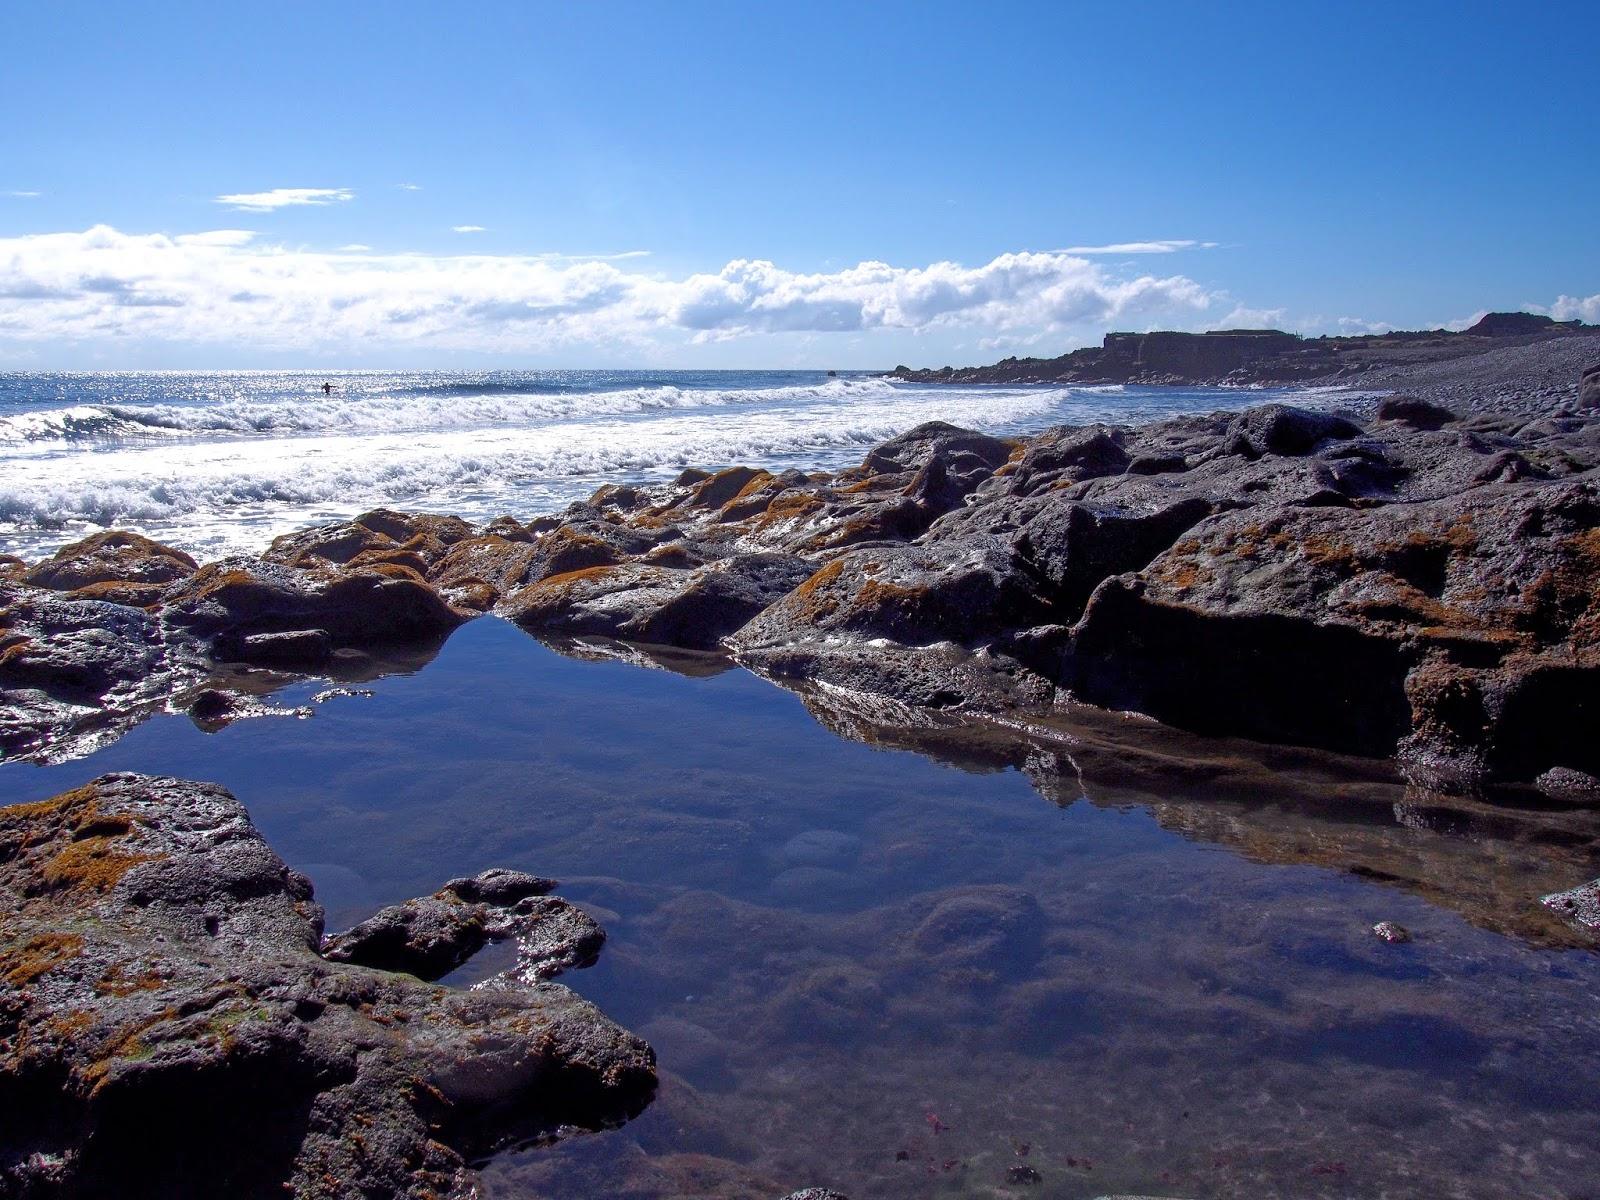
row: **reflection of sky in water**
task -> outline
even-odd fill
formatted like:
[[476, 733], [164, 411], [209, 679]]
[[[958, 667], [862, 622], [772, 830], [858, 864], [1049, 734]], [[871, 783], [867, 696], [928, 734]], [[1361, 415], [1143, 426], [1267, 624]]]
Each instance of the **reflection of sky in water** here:
[[[612, 935], [599, 966], [565, 980], [657, 1046], [665, 1080], [656, 1105], [626, 1128], [499, 1160], [486, 1177], [489, 1197], [776, 1196], [804, 1184], [832, 1184], [860, 1199], [939, 1195], [1095, 1196], [1120, 1191], [1173, 1196], [1578, 1196], [1600, 1176], [1600, 959], [1481, 929], [1516, 925], [1520, 901], [1477, 912], [1472, 891], [1575, 882], [1596, 865], [1586, 849], [1546, 850], [1514, 820], [1479, 822], [1469, 838], [1395, 822], [1400, 791], [1369, 782], [1346, 789], [1284, 776], [1280, 801], [1214, 803], [1138, 790], [1104, 754], [1086, 781], [1093, 803], [1050, 804], [1014, 769], [976, 772], [839, 739], [813, 720], [796, 697], [738, 671], [698, 679], [559, 657], [500, 622], [467, 626], [422, 673], [377, 681], [374, 696], [330, 699], [310, 721], [257, 719], [205, 736], [182, 718], [155, 719], [91, 758], [58, 767], [0, 770], [0, 802], [39, 798], [111, 769], [165, 772], [216, 780], [236, 791], [281, 854], [312, 875], [336, 925], [490, 864], [554, 874]], [[1357, 876], [1350, 867], [1406, 876], [1460, 912]], [[1386, 946], [1368, 932], [1380, 918], [1407, 925], [1417, 941]], [[1008, 1167], [1035, 1168], [1043, 1185], [1007, 1184]]]

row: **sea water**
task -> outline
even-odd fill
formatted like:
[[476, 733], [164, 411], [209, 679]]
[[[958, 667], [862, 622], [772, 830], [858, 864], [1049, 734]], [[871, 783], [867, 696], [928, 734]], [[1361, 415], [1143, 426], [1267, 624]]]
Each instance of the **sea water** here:
[[606, 482], [668, 480], [688, 466], [714, 469], [742, 462], [771, 468], [832, 469], [859, 462], [868, 447], [926, 421], [938, 420], [1001, 435], [1023, 434], [1061, 423], [1138, 422], [1176, 413], [1236, 408], [1280, 395], [1250, 390], [1111, 387], [930, 387], [899, 384], [865, 373], [781, 372], [496, 371], [436, 373], [344, 372], [15, 373], [0, 375], [0, 551], [33, 558], [104, 527], [132, 528], [206, 559], [235, 551], [259, 551], [277, 534], [384, 506], [456, 514], [474, 521], [555, 511]]

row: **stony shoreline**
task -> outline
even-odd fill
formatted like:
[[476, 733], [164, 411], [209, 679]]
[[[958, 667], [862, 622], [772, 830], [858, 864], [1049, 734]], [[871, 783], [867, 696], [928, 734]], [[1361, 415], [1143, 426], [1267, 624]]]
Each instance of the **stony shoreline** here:
[[[262, 710], [256, 698], [291, 678], [356, 680], [424, 661], [459, 624], [492, 612], [553, 643], [575, 638], [641, 655], [718, 656], [827, 700], [834, 712], [877, 703], [936, 716], [1069, 723], [1082, 706], [1143, 712], [1179, 729], [1393, 760], [1419, 788], [1463, 792], [1510, 781], [1586, 807], [1600, 798], [1600, 754], [1593, 741], [1600, 668], [1600, 376], [1549, 383], [1600, 338], [1504, 348], [1495, 362], [1391, 368], [1406, 394], [1315, 410], [1278, 404], [1144, 425], [1060, 428], [1015, 441], [930, 423], [872, 449], [860, 466], [831, 475], [689, 470], [668, 486], [609, 486], [557, 516], [473, 527], [455, 517], [381, 512], [279, 538], [265, 553], [206, 564], [132, 533], [100, 533], [41, 562], [0, 566], [0, 744], [8, 757], [58, 762], [104, 743], [154, 712], [183, 711], [208, 729]], [[249, 1188], [290, 1179], [300, 1195], [334, 1194], [321, 1179], [360, 1179], [396, 1196], [469, 1188], [472, 1156], [553, 1127], [618, 1121], [647, 1101], [655, 1077], [650, 1049], [547, 977], [594, 960], [604, 933], [536, 877], [497, 871], [455, 881], [327, 939], [309, 885], [268, 848], [235, 798], [209, 784], [122, 774], [41, 803], [0, 810], [0, 873], [4, 874], [0, 1095], [8, 1111], [40, 1111], [0, 1159], [0, 1180], [28, 1195], [65, 1195], [132, 1168], [157, 1191], [190, 1169]], [[160, 1103], [213, 1122], [269, 1075], [284, 1125], [262, 1130], [260, 1160], [224, 1162], [225, 1139], [159, 1166], [116, 1138], [129, 1105]], [[429, 984], [488, 941], [508, 938], [522, 949], [516, 970], [468, 994]], [[1593, 931], [1596, 884], [1546, 898], [1553, 917]]]
[[[1600, 766], [1590, 737], [1600, 670], [1595, 589], [1600, 585], [1600, 427], [1594, 397], [1569, 381], [1553, 403], [1537, 389], [1430, 387], [1412, 370], [1413, 392], [1340, 412], [1275, 405], [1127, 427], [1063, 427], [1015, 441], [929, 423], [871, 450], [861, 466], [825, 476], [737, 467], [713, 474], [689, 469], [668, 486], [608, 486], [556, 516], [473, 527], [455, 517], [383, 511], [278, 538], [265, 553], [204, 564], [131, 532], [98, 533], [41, 562], [0, 564], [0, 745], [8, 756], [60, 761], [103, 742], [151, 712], [181, 710], [212, 726], [244, 714], [280, 672], [357, 679], [383, 672], [387, 655], [427, 655], [460, 623], [491, 611], [542, 637], [585, 636], [723, 655], [775, 679], [823, 684], [943, 711], [1040, 714], [1072, 702], [1143, 713], [1184, 729], [1398, 760], [1417, 783], [1457, 790], [1505, 780], [1591, 788]], [[1516, 347], [1521, 375], [1544, 382], [1552, 346], [1600, 357], [1600, 337]]]
[[[1494, 382], [1495, 366], [1486, 360], [1529, 349], [1549, 367], [1550, 356], [1562, 354], [1562, 344], [1581, 346], [1596, 335], [1595, 327], [1522, 312], [1488, 313], [1472, 327], [1458, 332], [1442, 329], [1311, 338], [1269, 329], [1217, 330], [1199, 334], [1173, 331], [1106, 334], [1101, 346], [1090, 346], [1050, 359], [1014, 357], [983, 366], [916, 369], [897, 365], [889, 377], [910, 383], [978, 385], [1164, 385], [1349, 387], [1394, 389], [1397, 377], [1433, 382], [1450, 374], [1451, 364], [1462, 368], [1478, 389]], [[1513, 368], [1513, 379], [1538, 391], [1567, 381], [1529, 377]]]

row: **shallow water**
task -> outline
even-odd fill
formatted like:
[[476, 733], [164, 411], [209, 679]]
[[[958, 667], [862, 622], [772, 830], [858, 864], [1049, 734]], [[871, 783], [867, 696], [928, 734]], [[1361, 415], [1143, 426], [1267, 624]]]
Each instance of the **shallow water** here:
[[[612, 935], [598, 966], [563, 979], [657, 1047], [664, 1084], [647, 1113], [621, 1129], [500, 1156], [486, 1170], [487, 1197], [777, 1197], [801, 1185], [831, 1185], [858, 1199], [941, 1196], [1586, 1197], [1600, 1190], [1600, 964], [1536, 908], [1538, 893], [1600, 874], [1596, 813], [1422, 799], [1374, 767], [1108, 727], [1087, 716], [1073, 741], [934, 727], [838, 696], [799, 697], [743, 672], [689, 659], [694, 676], [560, 656], [506, 624], [486, 618], [457, 632], [430, 666], [312, 706], [313, 717], [252, 719], [206, 735], [182, 716], [155, 718], [91, 757], [52, 767], [0, 766], [0, 803], [39, 798], [116, 769], [216, 779], [236, 792], [280, 853], [314, 878], [333, 927], [491, 864], [555, 875]], [[1413, 943], [1386, 945], [1369, 928], [1385, 918], [1412, 930]], [[299, 683], [276, 698], [286, 708], [307, 703], [319, 686]], [[1039, 1184], [1007, 1181], [1016, 1166], [1038, 1171]], [[492, 954], [462, 975], [494, 969]]]
[[934, 387], [894, 384], [865, 373], [750, 371], [501, 371], [493, 372], [260, 372], [0, 373], [0, 551], [33, 558], [104, 526], [132, 528], [202, 557], [261, 549], [275, 535], [384, 506], [452, 513], [473, 521], [550, 512], [591, 493], [601, 483], [669, 480], [687, 466], [713, 469], [744, 462], [810, 471], [854, 465], [869, 447], [925, 421], [942, 420], [1002, 435], [1026, 434], [1060, 423], [1137, 422], [1180, 413], [1235, 408], [1288, 394], [1280, 391], [1167, 387]]

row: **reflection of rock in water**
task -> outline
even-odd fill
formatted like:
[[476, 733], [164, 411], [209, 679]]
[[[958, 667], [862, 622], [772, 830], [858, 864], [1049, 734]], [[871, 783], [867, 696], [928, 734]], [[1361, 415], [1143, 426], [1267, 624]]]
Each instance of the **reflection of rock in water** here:
[[724, 654], [621, 641], [602, 637], [566, 637], [543, 635], [535, 639], [551, 650], [566, 657], [587, 662], [618, 662], [647, 669], [663, 670], [689, 678], [709, 678], [733, 669], [736, 665]]
[[966, 771], [1020, 770], [1043, 797], [1064, 807], [1082, 799], [1104, 806], [1141, 805], [1169, 830], [1230, 847], [1261, 863], [1304, 863], [1341, 870], [1416, 893], [1488, 929], [1555, 946], [1593, 944], [1589, 926], [1563, 921], [1539, 899], [1592, 875], [1600, 858], [1600, 812], [1590, 805], [1508, 788], [1479, 795], [1447, 795], [1406, 785], [1387, 764], [1312, 751], [1196, 737], [1141, 718], [1076, 707], [1057, 717], [1017, 720], [934, 711], [832, 687], [796, 684], [793, 689], [816, 719], [833, 733], [868, 745], [912, 751]]

